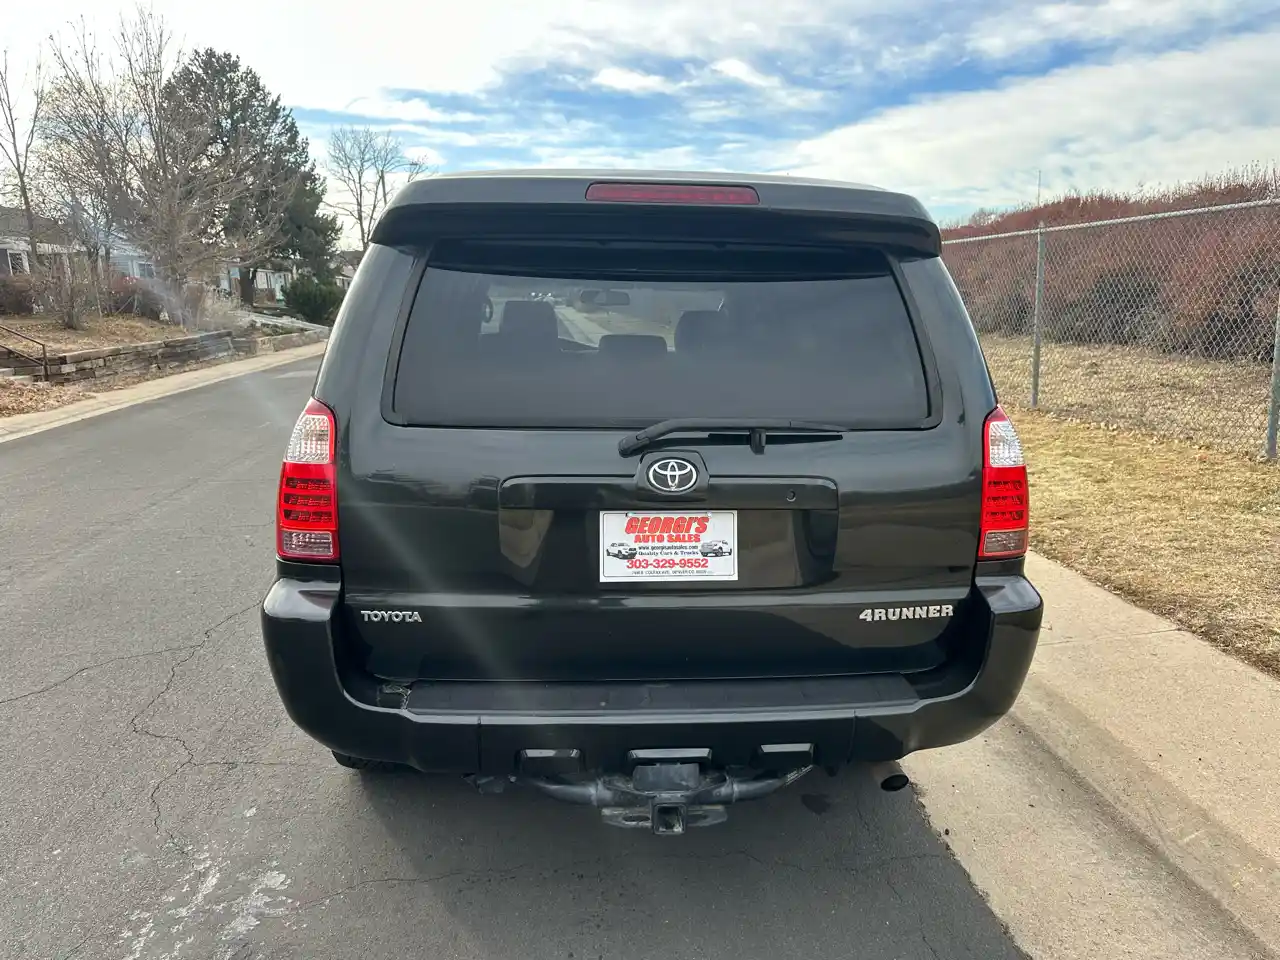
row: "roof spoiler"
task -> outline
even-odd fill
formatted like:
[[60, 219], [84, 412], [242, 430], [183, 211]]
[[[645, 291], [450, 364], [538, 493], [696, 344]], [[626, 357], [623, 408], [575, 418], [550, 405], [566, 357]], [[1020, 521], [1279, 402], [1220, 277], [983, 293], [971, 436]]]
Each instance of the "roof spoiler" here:
[[[920, 256], [940, 256], [942, 239], [937, 225], [916, 198], [871, 187], [795, 178], [691, 175], [575, 174], [535, 173], [449, 175], [410, 183], [395, 196], [372, 233], [371, 242], [392, 246], [426, 243], [445, 236], [485, 237], [584, 236], [624, 239], [672, 237], [699, 240], [757, 240], [873, 244]], [[759, 202], [738, 202], [753, 195]]]

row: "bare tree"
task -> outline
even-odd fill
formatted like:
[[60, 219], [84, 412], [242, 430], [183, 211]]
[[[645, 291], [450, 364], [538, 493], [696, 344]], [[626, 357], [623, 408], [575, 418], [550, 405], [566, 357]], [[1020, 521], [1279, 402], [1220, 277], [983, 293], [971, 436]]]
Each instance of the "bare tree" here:
[[[83, 324], [82, 295], [76, 284], [75, 265], [70, 257], [63, 259], [51, 246], [66, 247], [66, 237], [57, 211], [51, 218], [43, 215], [45, 171], [42, 166], [46, 155], [41, 137], [51, 91], [38, 56], [24, 97], [16, 91], [7, 51], [0, 60], [0, 155], [13, 181], [26, 224], [29, 249], [27, 267], [34, 297], [44, 308], [51, 308], [68, 328], [79, 329]], [[43, 239], [49, 252], [48, 260], [42, 260], [39, 247]], [[21, 100], [28, 103], [28, 112], [22, 113]]]
[[102, 75], [99, 55], [82, 21], [74, 34], [70, 56], [59, 46], [55, 55], [62, 61], [94, 65], [92, 70], [63, 71], [50, 87], [41, 130], [41, 175], [36, 183], [46, 215], [65, 223], [67, 231], [85, 252], [95, 299], [101, 309], [102, 286], [109, 264], [125, 190], [123, 145], [113, 131], [128, 128], [127, 114], [118, 102], [118, 91], [86, 82]]
[[[82, 28], [78, 44], [54, 47], [58, 69], [57, 119], [74, 121], [61, 126], [68, 144], [78, 144], [81, 155], [109, 173], [102, 199], [120, 233], [149, 254], [166, 289], [170, 315], [193, 323], [191, 299], [183, 294], [189, 281], [199, 281], [224, 261], [256, 258], [273, 242], [296, 185], [295, 178], [274, 168], [269, 152], [247, 134], [219, 142], [216, 118], [208, 115], [208, 105], [183, 97], [172, 79], [184, 59], [163, 19], [141, 8], [132, 20], [121, 18], [113, 62], [100, 55]], [[252, 199], [255, 204], [253, 218], [232, 215]]]
[[[38, 264], [37, 257], [39, 236], [33, 196], [33, 161], [36, 155], [35, 145], [46, 101], [47, 89], [40, 59], [36, 60], [25, 99], [12, 76], [7, 49], [0, 58], [0, 156], [13, 180], [27, 226], [30, 249], [29, 269], [34, 275]], [[29, 102], [29, 113], [23, 114], [23, 98]]]
[[397, 186], [411, 181], [429, 171], [425, 163], [407, 157], [402, 141], [390, 133], [379, 133], [370, 128], [342, 127], [334, 130], [330, 138], [326, 172], [344, 198], [329, 205], [355, 224], [362, 250], [367, 249], [373, 228]]

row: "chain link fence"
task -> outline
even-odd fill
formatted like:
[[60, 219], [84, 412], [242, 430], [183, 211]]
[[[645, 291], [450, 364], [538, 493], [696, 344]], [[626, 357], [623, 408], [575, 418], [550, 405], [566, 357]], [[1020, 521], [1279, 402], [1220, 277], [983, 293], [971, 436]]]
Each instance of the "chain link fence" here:
[[1003, 402], [1029, 405], [1079, 419], [1193, 441], [1205, 445], [1275, 459], [1280, 411], [1280, 199], [946, 241], [943, 256], [966, 302]]

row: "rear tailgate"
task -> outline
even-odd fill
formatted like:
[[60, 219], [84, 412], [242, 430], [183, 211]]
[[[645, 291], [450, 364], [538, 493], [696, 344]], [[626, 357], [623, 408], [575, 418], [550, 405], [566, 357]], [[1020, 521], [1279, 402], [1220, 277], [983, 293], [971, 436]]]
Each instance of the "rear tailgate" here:
[[[549, 224], [543, 235], [454, 237], [422, 247], [423, 268], [391, 356], [381, 397], [369, 390], [342, 453], [338, 489], [347, 630], [366, 669], [384, 678], [579, 680], [778, 677], [921, 671], [941, 664], [962, 621], [973, 575], [980, 503], [978, 428], [945, 404], [932, 351], [915, 321], [893, 245], [835, 242], [825, 228], [806, 236], [792, 221], [785, 244], [758, 237], [689, 240], [679, 213], [645, 219], [644, 239], [623, 239], [616, 215], [602, 237], [581, 222]], [[707, 426], [675, 432], [624, 456], [618, 441], [670, 417], [696, 417]], [[781, 419], [842, 425], [841, 433], [713, 426]]]

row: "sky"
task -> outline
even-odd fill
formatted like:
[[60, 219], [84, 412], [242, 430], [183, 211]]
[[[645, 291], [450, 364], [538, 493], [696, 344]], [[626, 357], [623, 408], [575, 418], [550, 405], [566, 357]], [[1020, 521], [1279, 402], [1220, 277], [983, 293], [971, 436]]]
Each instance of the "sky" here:
[[[446, 171], [503, 167], [634, 167], [791, 173], [872, 183], [917, 194], [940, 220], [1035, 200], [1039, 180], [1046, 195], [1073, 189], [1126, 189], [1188, 180], [1232, 166], [1280, 160], [1280, 0], [799, 0], [514, 0], [309, 2], [152, 0], [186, 47], [211, 46], [240, 55], [290, 107], [318, 157], [333, 125], [352, 124], [382, 127], [401, 136], [410, 154]], [[5, 17], [0, 42], [14, 57], [29, 56], [46, 37], [81, 15], [104, 36], [132, 5], [101, 0], [43, 0], [20, 4], [21, 17]]]

